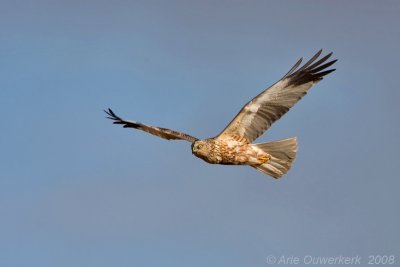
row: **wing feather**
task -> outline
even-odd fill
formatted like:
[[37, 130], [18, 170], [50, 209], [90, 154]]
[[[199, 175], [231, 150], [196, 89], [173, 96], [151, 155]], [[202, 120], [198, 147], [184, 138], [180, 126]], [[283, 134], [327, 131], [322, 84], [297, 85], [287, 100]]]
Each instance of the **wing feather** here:
[[184, 133], [164, 128], [146, 125], [138, 122], [132, 121], [124, 120], [119, 117], [110, 109], [106, 110], [104, 110], [108, 117], [106, 117], [114, 121], [113, 123], [115, 124], [119, 124], [123, 125], [124, 128], [133, 128], [141, 130], [164, 139], [171, 140], [184, 140], [188, 141], [192, 143], [199, 139]]
[[324, 76], [334, 71], [335, 69], [325, 70], [338, 60], [334, 60], [324, 63], [331, 57], [332, 53], [330, 53], [318, 60], [323, 50], [320, 50], [308, 61], [298, 69], [302, 61], [302, 58], [293, 66], [285, 76], [273, 85], [261, 93], [245, 105], [241, 110], [222, 132], [218, 136], [231, 135], [235, 134], [244, 137], [250, 144], [268, 129], [304, 96], [311, 87], [323, 79]]

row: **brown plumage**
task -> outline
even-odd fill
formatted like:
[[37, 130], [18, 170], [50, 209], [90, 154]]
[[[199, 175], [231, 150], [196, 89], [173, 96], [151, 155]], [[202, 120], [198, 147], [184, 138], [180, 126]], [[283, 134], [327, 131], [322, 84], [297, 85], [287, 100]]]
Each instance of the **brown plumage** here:
[[115, 124], [122, 124], [124, 128], [135, 128], [168, 140], [185, 140], [192, 143], [192, 153], [208, 163], [230, 165], [248, 165], [275, 178], [279, 178], [289, 170], [297, 152], [297, 142], [295, 137], [273, 142], [258, 144], [251, 143], [265, 132], [276, 121], [282, 116], [303, 97], [312, 86], [322, 80], [324, 76], [336, 69], [326, 69], [336, 62], [336, 59], [325, 63], [333, 53], [330, 53], [318, 60], [323, 50], [319, 50], [308, 62], [299, 68], [302, 58], [295, 64], [284, 77], [247, 103], [221, 133], [217, 137], [201, 140], [182, 132], [147, 125], [137, 122], [124, 120], [119, 117], [110, 109], [105, 111]]

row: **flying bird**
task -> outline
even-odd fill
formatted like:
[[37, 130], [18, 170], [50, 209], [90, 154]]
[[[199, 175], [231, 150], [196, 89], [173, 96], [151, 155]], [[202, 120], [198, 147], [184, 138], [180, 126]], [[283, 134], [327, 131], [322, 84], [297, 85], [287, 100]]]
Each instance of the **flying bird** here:
[[147, 125], [134, 121], [125, 120], [116, 115], [111, 109], [105, 110], [109, 119], [113, 120], [115, 124], [121, 124], [125, 128], [135, 128], [168, 140], [185, 140], [191, 143], [192, 154], [211, 164], [238, 165], [247, 165], [275, 178], [280, 178], [290, 169], [297, 152], [297, 142], [296, 137], [265, 143], [253, 143], [257, 138], [270, 128], [273, 123], [279, 119], [305, 95], [310, 88], [322, 80], [324, 76], [334, 71], [336, 69], [327, 69], [338, 60], [326, 61], [331, 57], [332, 52], [320, 58], [322, 51], [320, 49], [311, 59], [301, 66], [302, 58], [277, 82], [262, 92], [246, 104], [220, 134], [215, 137], [201, 140], [188, 134], [164, 128]]

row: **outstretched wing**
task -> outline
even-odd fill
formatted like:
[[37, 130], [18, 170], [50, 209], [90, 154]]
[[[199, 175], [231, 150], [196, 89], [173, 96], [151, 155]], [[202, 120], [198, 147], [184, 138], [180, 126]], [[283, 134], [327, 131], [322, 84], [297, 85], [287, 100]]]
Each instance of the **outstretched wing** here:
[[302, 58], [293, 66], [287, 74], [276, 83], [264, 91], [246, 104], [236, 116], [220, 134], [219, 136], [230, 135], [234, 135], [246, 138], [250, 144], [261, 135], [276, 121], [282, 116], [304, 96], [311, 87], [323, 79], [323, 77], [336, 69], [325, 70], [338, 60], [333, 60], [325, 63], [332, 54], [328, 54], [317, 61], [323, 50], [320, 50], [306, 63], [298, 69], [302, 61]]
[[116, 124], [122, 124], [124, 128], [133, 128], [141, 130], [162, 138], [169, 140], [184, 140], [188, 141], [192, 143], [199, 139], [194, 137], [187, 134], [168, 129], [164, 128], [146, 125], [143, 124], [138, 122], [124, 120], [119, 117], [110, 109], [107, 110], [104, 110], [108, 116], [107, 118], [108, 118], [114, 121], [113, 123]]

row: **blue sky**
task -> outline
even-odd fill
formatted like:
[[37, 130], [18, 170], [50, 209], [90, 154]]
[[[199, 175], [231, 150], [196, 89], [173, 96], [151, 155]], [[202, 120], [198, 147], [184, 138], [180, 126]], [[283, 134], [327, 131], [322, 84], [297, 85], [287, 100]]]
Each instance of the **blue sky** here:
[[[0, 15], [0, 110], [3, 116], [0, 137], [0, 266], [267, 266], [266, 256], [360, 256], [365, 264], [369, 255], [395, 255], [399, 261], [399, 176], [397, 172], [400, 128], [398, 124], [399, 104], [398, 71], [400, 35], [399, 22], [400, 3], [396, 1], [231, 1], [2, 1]], [[186, 132], [200, 138], [207, 138], [218, 134], [247, 101], [280, 78], [301, 56], [310, 57], [320, 48], [334, 52], [336, 71], [310, 91], [306, 97], [257, 141], [262, 142], [298, 136], [299, 152], [292, 170], [281, 180], [275, 180], [247, 167], [209, 165], [191, 155], [189, 143], [169, 142], [143, 133], [114, 126], [104, 118], [103, 109], [110, 107], [122, 117]]]

